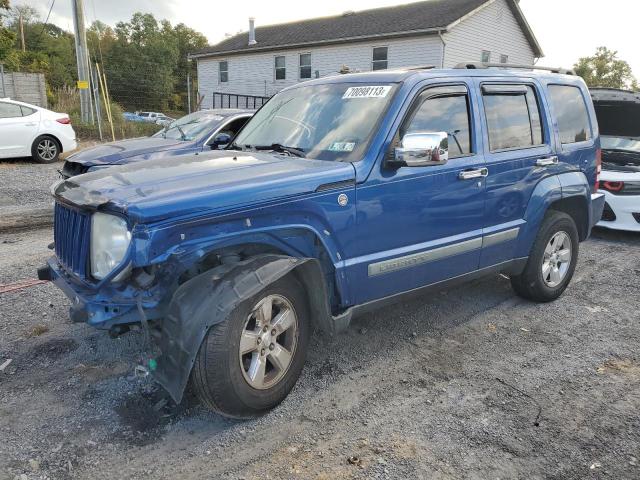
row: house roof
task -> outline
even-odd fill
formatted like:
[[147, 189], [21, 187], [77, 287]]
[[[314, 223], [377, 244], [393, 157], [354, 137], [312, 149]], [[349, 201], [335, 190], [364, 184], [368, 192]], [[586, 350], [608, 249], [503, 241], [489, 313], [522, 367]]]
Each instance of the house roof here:
[[[464, 17], [494, 0], [427, 0], [413, 3], [353, 12], [349, 12], [339, 15], [259, 27], [255, 29], [257, 44], [248, 46], [249, 36], [248, 32], [243, 32], [224, 40], [217, 44], [192, 53], [190, 57], [212, 56], [273, 50], [303, 46], [328, 44], [370, 39], [409, 36], [432, 33], [443, 31]], [[543, 56], [542, 51], [518, 5], [517, 0], [507, 0], [517, 20], [537, 57]]]

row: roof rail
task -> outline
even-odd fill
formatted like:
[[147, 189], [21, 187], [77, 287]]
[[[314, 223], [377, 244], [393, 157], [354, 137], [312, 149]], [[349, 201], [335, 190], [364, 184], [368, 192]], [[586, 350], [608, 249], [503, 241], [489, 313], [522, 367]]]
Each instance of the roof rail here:
[[416, 66], [411, 66], [403, 67], [404, 70], [426, 70], [438, 68], [436, 66], [432, 65], [418, 65]]
[[456, 65], [454, 68], [459, 69], [481, 69], [496, 68], [515, 69], [538, 70], [548, 71], [553, 73], [569, 75], [575, 75], [574, 71], [569, 69], [548, 67], [533, 65], [514, 64], [504, 63], [467, 62], [463, 62]]

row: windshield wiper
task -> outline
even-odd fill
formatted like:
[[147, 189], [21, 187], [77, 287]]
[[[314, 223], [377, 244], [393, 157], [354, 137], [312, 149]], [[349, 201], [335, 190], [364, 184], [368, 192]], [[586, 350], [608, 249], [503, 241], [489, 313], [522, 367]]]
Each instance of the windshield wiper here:
[[252, 146], [256, 150], [272, 150], [277, 152], [284, 153], [298, 157], [304, 158], [305, 156], [304, 150], [300, 149], [301, 148], [285, 146], [278, 143], [274, 143], [270, 145], [262, 145]]
[[234, 150], [245, 151], [245, 146], [237, 144], [234, 141], [227, 146], [223, 149], [228, 150]]

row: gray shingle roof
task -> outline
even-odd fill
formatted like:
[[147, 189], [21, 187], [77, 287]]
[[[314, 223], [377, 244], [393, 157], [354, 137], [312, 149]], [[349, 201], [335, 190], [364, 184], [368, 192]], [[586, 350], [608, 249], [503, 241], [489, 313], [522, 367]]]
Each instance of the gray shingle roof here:
[[373, 37], [406, 35], [410, 32], [427, 32], [431, 30], [443, 29], [487, 2], [489, 0], [430, 0], [407, 4], [361, 11], [335, 16], [318, 18], [289, 23], [257, 27], [256, 32], [257, 45], [248, 46], [248, 32], [240, 33], [217, 44], [193, 53], [194, 56], [210, 54], [214, 55], [235, 52], [248, 52], [258, 50], [275, 49], [290, 46], [339, 42], [349, 39], [361, 39]]

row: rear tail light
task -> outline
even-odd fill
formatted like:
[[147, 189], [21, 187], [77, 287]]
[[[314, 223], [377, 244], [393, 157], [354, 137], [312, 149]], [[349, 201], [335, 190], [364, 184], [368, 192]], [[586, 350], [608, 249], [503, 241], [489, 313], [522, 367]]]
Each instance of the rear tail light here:
[[621, 192], [624, 188], [624, 182], [618, 181], [603, 181], [600, 186], [601, 188], [610, 192]]
[[601, 149], [597, 149], [596, 154], [596, 176], [594, 188], [594, 193], [598, 191], [599, 190], [600, 182], [599, 182], [602, 169], [602, 151]]
[[65, 117], [55, 120], [59, 123], [64, 124], [71, 124], [71, 121], [69, 117]]

